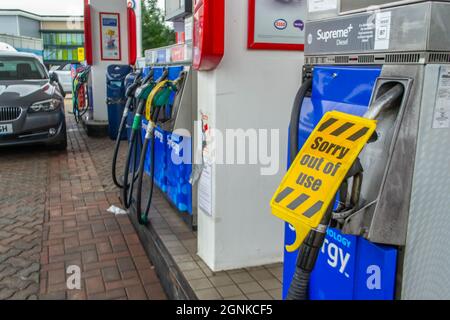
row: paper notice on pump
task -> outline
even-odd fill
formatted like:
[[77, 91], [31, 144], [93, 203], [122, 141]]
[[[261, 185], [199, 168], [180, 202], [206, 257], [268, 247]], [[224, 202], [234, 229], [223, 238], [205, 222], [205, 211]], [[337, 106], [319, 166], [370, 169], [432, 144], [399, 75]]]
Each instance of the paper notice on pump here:
[[441, 66], [439, 80], [439, 84], [437, 92], [436, 103], [434, 112], [433, 125], [433, 129], [439, 129], [450, 128], [450, 66]]
[[308, 0], [308, 11], [312, 13], [315, 12], [319, 12], [332, 10], [336, 10], [338, 6], [338, 0]]
[[377, 13], [375, 18], [376, 22], [376, 28], [374, 50], [385, 50], [389, 49], [390, 43], [391, 21], [391, 12], [380, 12], [382, 13]]
[[212, 200], [213, 202], [212, 195], [212, 165], [205, 162], [201, 175], [199, 182], [198, 192], [198, 196], [199, 206], [207, 215], [212, 216]]

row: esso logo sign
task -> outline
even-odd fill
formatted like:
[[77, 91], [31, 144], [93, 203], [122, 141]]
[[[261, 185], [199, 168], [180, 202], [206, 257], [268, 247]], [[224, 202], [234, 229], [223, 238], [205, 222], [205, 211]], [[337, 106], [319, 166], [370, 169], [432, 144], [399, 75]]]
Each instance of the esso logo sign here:
[[282, 19], [279, 19], [274, 22], [274, 24], [275, 28], [279, 30], [283, 30], [287, 28], [288, 25], [286, 20]]
[[127, 3], [128, 8], [135, 9], [136, 5], [136, 4], [135, 0], [128, 0]]

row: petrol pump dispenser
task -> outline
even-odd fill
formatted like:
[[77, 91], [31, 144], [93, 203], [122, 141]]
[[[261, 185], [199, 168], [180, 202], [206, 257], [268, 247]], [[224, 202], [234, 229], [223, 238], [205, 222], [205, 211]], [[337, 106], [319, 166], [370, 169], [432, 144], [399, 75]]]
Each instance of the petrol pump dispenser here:
[[[123, 194], [124, 204], [136, 211], [137, 221], [144, 226], [150, 222], [148, 217], [151, 208], [154, 186], [155, 184], [179, 212], [189, 225], [195, 226], [193, 203], [193, 195], [194, 191], [190, 181], [192, 170], [192, 141], [191, 136], [194, 124], [194, 116], [196, 112], [196, 75], [189, 65], [173, 64], [155, 65], [148, 68], [153, 79], [159, 79], [148, 85], [148, 91], [138, 91], [145, 96], [136, 111], [139, 116], [134, 118], [132, 136], [130, 147], [125, 165], [126, 171], [124, 176], [129, 178], [124, 182]], [[138, 151], [136, 146], [142, 147]], [[138, 143], [139, 139], [144, 143]]]
[[[324, 299], [450, 299], [450, 249], [448, 245], [450, 221], [450, 155], [448, 147], [450, 140], [450, 1], [390, 1], [332, 0], [328, 1], [309, 1], [309, 21], [306, 25], [305, 65], [303, 69], [303, 84], [295, 100], [290, 129], [290, 161], [293, 165], [282, 185], [290, 181], [294, 168], [304, 165], [312, 171], [320, 165], [305, 156], [307, 150], [315, 147], [335, 160], [334, 167], [345, 164], [346, 143], [360, 139], [369, 132], [369, 127], [361, 128], [356, 119], [376, 119], [376, 129], [358, 155], [337, 191], [320, 187], [322, 182], [303, 173], [294, 177], [293, 187], [278, 190], [271, 205], [275, 215], [280, 216], [280, 210], [309, 222], [319, 210], [325, 212], [322, 221], [309, 225], [286, 225], [286, 246], [284, 266], [284, 297], [290, 299], [306, 298], [315, 300]], [[310, 202], [327, 194], [336, 195], [336, 202]], [[316, 188], [318, 196], [311, 192], [301, 195], [297, 192], [308, 185], [310, 190]], [[332, 143], [336, 137], [344, 137], [345, 144]], [[334, 138], [328, 142], [324, 137]]]

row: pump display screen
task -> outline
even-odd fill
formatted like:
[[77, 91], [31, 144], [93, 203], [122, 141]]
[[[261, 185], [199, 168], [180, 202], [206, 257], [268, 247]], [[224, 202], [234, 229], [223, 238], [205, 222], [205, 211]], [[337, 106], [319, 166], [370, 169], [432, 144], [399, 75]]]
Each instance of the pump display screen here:
[[[378, 6], [393, 3], [397, 3], [401, 1], [397, 0], [346, 0], [341, 0], [341, 12], [344, 12], [356, 10], [365, 9], [369, 7]], [[418, 1], [413, 1], [416, 2]]]

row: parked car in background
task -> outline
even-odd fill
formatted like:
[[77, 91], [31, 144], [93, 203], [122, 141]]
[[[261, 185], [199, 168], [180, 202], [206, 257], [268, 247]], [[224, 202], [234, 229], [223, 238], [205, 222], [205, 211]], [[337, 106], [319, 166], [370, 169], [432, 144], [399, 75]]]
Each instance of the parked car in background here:
[[45, 67], [34, 54], [0, 51], [0, 147], [7, 146], [33, 144], [41, 144], [50, 145], [60, 149], [66, 149], [67, 145], [66, 124], [64, 110], [64, 99], [61, 94], [55, 75], [50, 77]]
[[68, 93], [72, 93], [72, 85], [71, 68], [71, 64], [65, 64], [63, 65], [55, 66], [51, 67], [49, 71], [50, 75], [55, 74], [56, 76], [57, 81], [60, 87], [60, 90], [64, 98]]
[[17, 50], [15, 48], [8, 44], [3, 42], [0, 42], [0, 51], [4, 51], [17, 52]]

